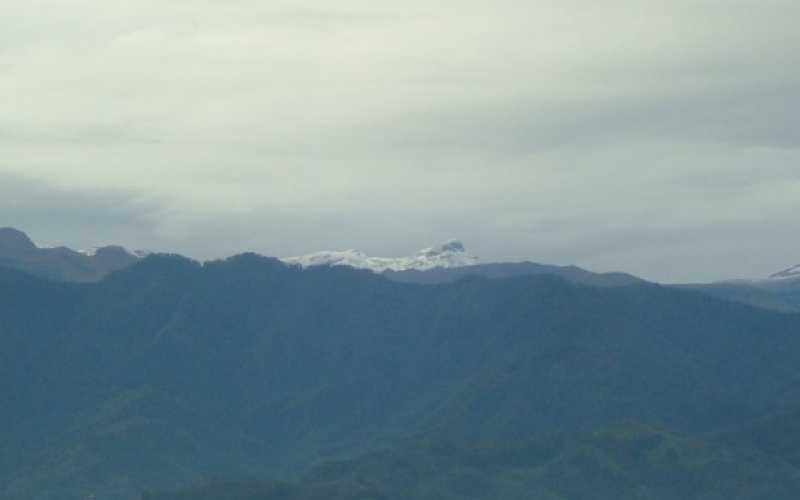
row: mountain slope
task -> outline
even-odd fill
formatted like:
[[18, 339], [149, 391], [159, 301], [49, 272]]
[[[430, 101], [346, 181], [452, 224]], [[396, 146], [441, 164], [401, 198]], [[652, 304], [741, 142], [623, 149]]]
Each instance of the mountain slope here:
[[772, 500], [794, 499], [800, 491], [800, 471], [778, 458], [752, 450], [732, 449], [720, 444], [645, 426], [628, 424], [585, 434], [558, 435], [538, 440], [512, 443], [489, 443], [466, 445], [431, 441], [387, 451], [372, 453], [353, 461], [327, 464], [313, 471], [300, 482], [290, 483], [260, 482], [214, 482], [204, 486], [171, 493], [152, 493], [144, 496], [144, 500], [301, 500], [317, 499], [410, 500], [591, 500], [646, 499], [659, 500], [742, 499], [768, 498]]
[[[800, 394], [800, 318], [717, 300], [701, 294], [644, 284], [612, 288], [585, 287], [546, 275], [492, 280], [473, 278], [436, 286], [396, 283], [372, 272], [340, 267], [301, 268], [251, 254], [203, 265], [177, 256], [151, 256], [94, 284], [70, 285], [25, 276], [32, 294], [43, 299], [42, 307], [3, 309], [0, 352], [43, 352], [36, 363], [14, 372], [9, 381], [24, 400], [0, 402], [17, 413], [0, 432], [0, 441], [7, 443], [0, 467], [0, 497], [10, 500], [78, 499], [92, 493], [110, 499], [133, 499], [141, 488], [185, 485], [207, 475], [233, 477], [287, 477], [329, 459], [344, 458], [401, 442], [420, 433], [434, 433], [453, 439], [519, 440], [561, 430], [592, 429], [622, 420], [642, 421], [694, 433], [741, 425], [765, 414], [796, 409]], [[16, 292], [18, 273], [0, 284], [10, 297]]]

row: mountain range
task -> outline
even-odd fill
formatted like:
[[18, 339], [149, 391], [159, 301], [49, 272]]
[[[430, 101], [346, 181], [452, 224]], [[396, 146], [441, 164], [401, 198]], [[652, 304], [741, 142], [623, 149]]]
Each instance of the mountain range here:
[[53, 270], [44, 254], [19, 232], [3, 231], [1, 248], [13, 266], [0, 266], [0, 461], [0, 498], [7, 500], [137, 500], [148, 490], [146, 498], [294, 500], [313, 498], [492, 500], [496, 498], [561, 500], [619, 498], [685, 499], [746, 498], [794, 499], [800, 494], [800, 315], [754, 306], [685, 287], [664, 286], [629, 277], [533, 264], [484, 265], [377, 272], [344, 265], [300, 265], [249, 253], [203, 264], [177, 255], [156, 254], [140, 257], [99, 279], [69, 279]]
[[[602, 287], [615, 287], [644, 282], [641, 278], [622, 272], [597, 273], [574, 266], [560, 266], [528, 262], [504, 262], [482, 263], [479, 258], [468, 253], [463, 243], [457, 240], [449, 240], [443, 244], [423, 249], [409, 257], [372, 257], [358, 250], [326, 251], [281, 259], [284, 263], [305, 268], [322, 266], [345, 267], [370, 271], [398, 282], [425, 284], [442, 284], [470, 277], [498, 279], [530, 275], [554, 275], [574, 283]], [[49, 248], [38, 248], [24, 232], [12, 228], [1, 228], [0, 233], [0, 266], [14, 268], [52, 279], [82, 282], [96, 282], [113, 272], [133, 264], [149, 253], [141, 251], [129, 251], [119, 246], [100, 247], [89, 251], [76, 251], [65, 247]], [[795, 266], [760, 280], [732, 280], [720, 282], [672, 285], [681, 288], [699, 291], [719, 298], [784, 312], [800, 312], [800, 266]]]
[[342, 266], [298, 267], [252, 253], [203, 264], [179, 256], [151, 255], [95, 283], [72, 283], [42, 278], [12, 269], [0, 270], [0, 375], [3, 412], [0, 422], [0, 498], [11, 500], [82, 500], [91, 495], [108, 500], [134, 500], [143, 490], [179, 488], [211, 477], [293, 479], [331, 460], [350, 460], [380, 448], [399, 449], [425, 436], [461, 443], [507, 443], [541, 439], [558, 432], [577, 436], [630, 421], [701, 439], [720, 430], [747, 428], [763, 417], [800, 411], [800, 317], [724, 301], [701, 293], [641, 282], [615, 287], [586, 286], [546, 274], [494, 279], [475, 277], [434, 285], [395, 282], [375, 273]]

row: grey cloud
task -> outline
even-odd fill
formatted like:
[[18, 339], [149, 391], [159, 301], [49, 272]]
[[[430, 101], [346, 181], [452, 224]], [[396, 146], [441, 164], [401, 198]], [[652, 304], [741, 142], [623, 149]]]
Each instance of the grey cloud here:
[[135, 249], [157, 241], [157, 230], [161, 208], [158, 203], [132, 193], [109, 191], [95, 192], [82, 189], [73, 189], [55, 186], [41, 181], [13, 175], [0, 174], [0, 226], [16, 227], [25, 231], [41, 246], [70, 246], [78, 249], [116, 243], [128, 245]]
[[153, 130], [146, 130], [132, 123], [119, 123], [115, 124], [98, 124], [66, 129], [56, 129], [44, 128], [36, 129], [7, 126], [0, 128], [0, 144], [30, 144], [35, 146], [42, 144], [72, 144], [86, 146], [112, 146], [118, 144], [157, 144], [162, 142], [157, 132]]
[[[522, 97], [512, 102], [484, 105], [478, 102], [447, 110], [419, 110], [372, 125], [387, 132], [381, 143], [398, 148], [464, 149], [490, 151], [500, 155], [521, 155], [554, 149], [577, 148], [613, 143], [635, 144], [652, 140], [698, 143], [728, 143], [734, 147], [769, 147], [800, 148], [800, 77], [798, 80], [755, 88], [732, 90], [718, 86], [682, 94], [656, 92], [646, 96], [613, 96], [591, 99], [576, 99], [547, 102], [538, 96]], [[350, 137], [369, 137], [367, 130], [359, 130]]]
[[[800, 33], [796, 28], [800, 3], [784, 0], [636, 0], [589, 1], [407, 2], [402, 5], [351, 0], [336, 3], [169, 1], [81, 0], [67, 3], [44, 0], [0, 7], [0, 191], [3, 222], [30, 230], [37, 239], [76, 245], [107, 242], [180, 251], [203, 259], [249, 250], [284, 256], [327, 248], [357, 247], [374, 254], [401, 255], [451, 237], [460, 238], [485, 259], [527, 259], [634, 271], [652, 279], [723, 278], [732, 274], [757, 276], [800, 260], [800, 232], [790, 231], [800, 194], [798, 101]], [[749, 247], [732, 243], [744, 234], [756, 234], [763, 243], [756, 262]], [[691, 260], [693, 250], [697, 256], [731, 254], [730, 259]]]

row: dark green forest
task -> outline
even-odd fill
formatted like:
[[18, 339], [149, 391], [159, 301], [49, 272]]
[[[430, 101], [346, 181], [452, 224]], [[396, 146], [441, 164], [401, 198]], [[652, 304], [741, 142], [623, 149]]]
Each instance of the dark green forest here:
[[798, 447], [775, 454], [744, 446], [738, 432], [715, 439], [701, 439], [640, 425], [628, 424], [586, 433], [560, 434], [532, 441], [459, 445], [448, 442], [427, 441], [410, 447], [372, 453], [353, 461], [332, 463], [319, 467], [297, 482], [255, 481], [211, 481], [203, 485], [174, 492], [146, 493], [142, 500], [418, 500], [505, 499], [509, 500], [726, 499], [792, 499], [800, 490], [800, 464], [790, 456], [800, 451]]
[[609, 498], [797, 498], [798, 431], [793, 423], [800, 408], [800, 317], [726, 301], [698, 292], [638, 282], [616, 287], [591, 287], [546, 274], [493, 279], [470, 277], [436, 285], [403, 283], [348, 268], [294, 268], [268, 258], [247, 254], [203, 265], [180, 256], [154, 255], [92, 284], [63, 283], [0, 268], [0, 379], [3, 409], [0, 436], [0, 498], [11, 500], [139, 499], [146, 490], [153, 499], [324, 498], [529, 498], [540, 499]]

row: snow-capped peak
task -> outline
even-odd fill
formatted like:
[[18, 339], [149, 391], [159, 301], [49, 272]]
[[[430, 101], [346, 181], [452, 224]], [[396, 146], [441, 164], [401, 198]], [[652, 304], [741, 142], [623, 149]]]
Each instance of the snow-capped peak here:
[[787, 269], [774, 274], [769, 277], [770, 280], [785, 280], [800, 279], [800, 264], [795, 266], [794, 266]]
[[359, 269], [365, 269], [380, 273], [385, 271], [426, 270], [437, 268], [448, 268], [463, 267], [477, 264], [479, 260], [477, 257], [467, 254], [463, 243], [457, 240], [450, 240], [440, 245], [423, 249], [413, 256], [407, 257], [371, 257], [358, 250], [324, 251], [297, 257], [290, 257], [282, 260], [287, 263], [308, 267], [325, 265], [330, 266], [347, 266]]
[[78, 249], [77, 252], [85, 256], [90, 257], [94, 257], [97, 253], [97, 251], [102, 247], [92, 247], [90, 248]]
[[99, 246], [77, 250], [77, 252], [88, 257], [96, 257], [100, 253], [107, 253], [111, 251], [122, 253], [128, 256], [143, 259], [152, 253], [145, 250], [138, 250], [130, 251], [122, 247], [111, 245], [113, 246]]
[[448, 240], [447, 242], [435, 247], [431, 247], [420, 250], [417, 254], [418, 257], [435, 258], [444, 255], [449, 255], [464, 254], [466, 250], [462, 242], [458, 240]]

